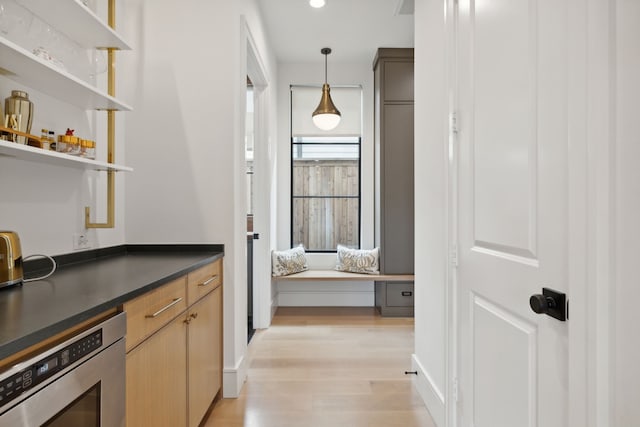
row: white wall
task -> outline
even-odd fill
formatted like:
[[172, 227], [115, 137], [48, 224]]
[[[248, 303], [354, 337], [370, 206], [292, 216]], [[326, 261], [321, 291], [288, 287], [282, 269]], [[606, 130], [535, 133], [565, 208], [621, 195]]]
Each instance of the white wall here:
[[613, 354], [611, 360], [613, 371], [612, 391], [614, 398], [612, 426], [623, 426], [640, 425], [640, 389], [637, 384], [640, 379], [640, 342], [638, 336], [640, 289], [638, 285], [638, 268], [640, 232], [640, 169], [637, 164], [640, 157], [640, 135], [637, 130], [638, 112], [638, 101], [640, 97], [640, 85], [638, 81], [640, 74], [640, 3], [634, 0], [617, 0], [615, 21], [617, 25], [615, 35], [617, 52], [614, 60], [617, 68], [613, 90], [615, 91], [617, 120], [615, 127], [617, 145], [615, 155], [617, 173], [615, 177], [615, 217], [614, 238], [616, 242], [613, 255], [615, 288], [611, 289], [614, 301], [613, 318]]
[[[124, 173], [116, 174], [115, 229], [84, 230], [84, 206], [91, 206], [92, 222], [106, 222], [106, 173], [50, 165], [0, 156], [0, 181], [3, 185], [0, 219], [0, 229], [16, 231], [20, 236], [23, 255], [36, 254], [58, 255], [73, 251], [72, 238], [75, 233], [87, 234], [92, 248], [106, 247], [121, 244], [125, 241], [124, 212]], [[67, 127], [75, 129], [75, 134], [87, 139], [95, 139], [97, 146], [98, 160], [106, 161], [106, 112], [87, 111], [57, 100], [32, 88], [19, 85], [6, 77], [0, 75], [0, 101], [4, 111], [4, 99], [11, 95], [11, 90], [18, 89], [26, 91], [34, 105], [34, 112], [31, 133], [38, 136], [42, 127], [63, 134]], [[123, 151], [124, 113], [116, 113], [116, 163], [127, 164]], [[30, 51], [37, 43], [46, 45], [46, 41], [27, 37], [25, 31], [25, 37], [9, 38]], [[78, 53], [66, 58], [65, 66], [72, 71], [80, 71], [82, 55]], [[104, 80], [106, 73], [98, 77], [98, 86], [106, 92]], [[130, 99], [117, 92], [117, 97], [128, 104]], [[91, 80], [87, 73], [78, 73], [80, 78]], [[27, 13], [29, 23], [38, 20]], [[118, 12], [117, 19], [122, 21], [123, 15]], [[16, 11], [15, 6], [4, 11]]]
[[415, 269], [415, 342], [414, 367], [419, 373], [415, 380], [417, 388], [426, 403], [438, 426], [444, 426], [445, 418], [447, 332], [446, 328], [447, 302], [447, 232], [448, 226], [447, 193], [447, 160], [448, 156], [447, 111], [448, 101], [446, 63], [446, 30], [443, 0], [415, 0], [415, 154]]
[[[291, 177], [290, 85], [298, 85], [321, 84], [324, 80], [323, 56], [318, 52], [318, 63], [280, 63], [278, 69], [278, 98], [277, 181], [277, 239], [275, 243], [276, 249], [285, 249], [290, 247], [290, 199]], [[329, 55], [328, 82], [332, 85], [361, 85], [363, 89], [363, 116], [361, 174], [361, 247], [367, 249], [372, 248], [374, 243], [373, 228], [374, 181], [373, 176], [374, 155], [373, 146], [373, 61], [364, 63], [333, 63]], [[277, 298], [280, 305], [302, 306], [315, 305], [352, 306], [373, 306], [373, 283], [356, 283], [347, 293], [342, 295], [318, 283], [308, 282], [302, 284], [284, 283], [278, 285], [278, 292], [282, 291], [282, 298]], [[307, 254], [311, 266], [326, 264], [327, 254]], [[320, 89], [318, 89], [318, 101], [320, 98]]]
[[[136, 171], [128, 178], [126, 205], [127, 242], [144, 243], [220, 243], [225, 245], [224, 318], [224, 396], [237, 396], [246, 375], [245, 359], [246, 345], [246, 202], [244, 144], [247, 61], [246, 54], [248, 31], [252, 34], [268, 76], [275, 76], [275, 63], [268, 49], [256, 2], [252, 0], [225, 2], [182, 1], [179, 6], [168, 0], [149, 2], [140, 0], [123, 2], [120, 7], [125, 8], [128, 19], [121, 31], [127, 33], [137, 54], [125, 65], [129, 79], [123, 88], [136, 102], [127, 122], [127, 158]], [[275, 110], [275, 95], [269, 95], [269, 102]]]

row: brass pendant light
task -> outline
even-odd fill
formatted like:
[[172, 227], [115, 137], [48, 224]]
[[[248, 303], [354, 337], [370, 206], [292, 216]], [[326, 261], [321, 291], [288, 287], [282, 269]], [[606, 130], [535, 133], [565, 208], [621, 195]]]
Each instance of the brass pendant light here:
[[322, 130], [332, 130], [339, 124], [341, 117], [341, 113], [334, 105], [330, 95], [330, 87], [327, 81], [327, 55], [331, 53], [331, 48], [322, 48], [321, 52], [325, 57], [325, 81], [322, 88], [322, 94], [320, 102], [318, 106], [312, 115], [312, 119], [316, 127]]

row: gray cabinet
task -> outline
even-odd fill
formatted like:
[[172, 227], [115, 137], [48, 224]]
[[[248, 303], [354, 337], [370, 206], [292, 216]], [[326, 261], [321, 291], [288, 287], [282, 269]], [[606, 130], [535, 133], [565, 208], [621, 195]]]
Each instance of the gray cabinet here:
[[395, 281], [393, 282], [375, 282], [375, 303], [382, 316], [399, 316], [408, 317], [414, 315], [414, 283], [411, 281], [403, 281], [401, 282]]
[[[414, 71], [413, 48], [379, 48], [374, 62], [375, 126], [375, 244], [381, 248], [380, 268], [382, 274], [414, 274], [414, 268]], [[413, 282], [376, 282], [376, 305], [383, 315], [413, 316]], [[411, 285], [411, 290], [404, 289], [407, 285]]]

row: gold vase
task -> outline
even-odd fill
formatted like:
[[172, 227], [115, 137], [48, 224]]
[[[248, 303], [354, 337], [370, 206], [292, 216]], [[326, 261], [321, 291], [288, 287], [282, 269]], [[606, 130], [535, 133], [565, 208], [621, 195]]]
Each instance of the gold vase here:
[[[5, 98], [5, 122], [7, 127], [25, 133], [30, 133], [32, 124], [33, 114], [33, 103], [28, 99], [28, 95], [26, 92], [18, 90], [13, 90], [10, 97]], [[23, 136], [11, 135], [12, 141], [22, 144], [27, 144], [27, 138]]]

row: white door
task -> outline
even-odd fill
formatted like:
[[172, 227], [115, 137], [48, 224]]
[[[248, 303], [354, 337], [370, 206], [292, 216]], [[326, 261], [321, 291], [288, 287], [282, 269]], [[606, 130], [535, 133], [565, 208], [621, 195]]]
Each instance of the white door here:
[[531, 311], [529, 297], [547, 287], [567, 292], [567, 214], [568, 138], [567, 115], [567, 2], [552, 0], [459, 0], [456, 33], [458, 46], [457, 61], [459, 127], [458, 138], [458, 292], [457, 296], [459, 396], [457, 414], [458, 426], [489, 427], [559, 427], [568, 425], [568, 323]]

